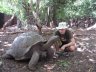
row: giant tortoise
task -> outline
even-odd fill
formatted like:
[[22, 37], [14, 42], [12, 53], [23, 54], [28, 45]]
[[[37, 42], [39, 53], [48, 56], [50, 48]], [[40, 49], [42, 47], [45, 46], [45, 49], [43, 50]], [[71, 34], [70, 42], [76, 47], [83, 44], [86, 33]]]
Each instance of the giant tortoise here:
[[48, 42], [47, 42], [44, 40], [42, 36], [35, 32], [26, 32], [28, 33], [24, 33], [15, 38], [10, 49], [9, 47], [9, 51], [8, 49], [5, 54], [4, 53], [3, 58], [14, 58], [15, 60], [19, 60], [30, 59], [29, 64], [28, 65], [29, 69], [34, 69], [36, 64], [37, 64], [37, 63], [39, 59], [42, 55], [47, 54], [44, 56], [51, 58], [53, 57], [54, 52], [52, 48], [49, 46], [51, 46], [53, 42], [52, 42], [50, 38]]

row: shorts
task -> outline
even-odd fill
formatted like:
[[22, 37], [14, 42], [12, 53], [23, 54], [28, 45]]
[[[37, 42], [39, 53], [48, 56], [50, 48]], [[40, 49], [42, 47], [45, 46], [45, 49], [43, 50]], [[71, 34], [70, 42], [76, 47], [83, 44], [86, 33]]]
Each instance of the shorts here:
[[[63, 42], [60, 40], [59, 40], [55, 42], [55, 46], [58, 48], [60, 48], [65, 44], [70, 43], [68, 42]], [[69, 50], [70, 49], [66, 48], [65, 47], [64, 52], [69, 52]]]

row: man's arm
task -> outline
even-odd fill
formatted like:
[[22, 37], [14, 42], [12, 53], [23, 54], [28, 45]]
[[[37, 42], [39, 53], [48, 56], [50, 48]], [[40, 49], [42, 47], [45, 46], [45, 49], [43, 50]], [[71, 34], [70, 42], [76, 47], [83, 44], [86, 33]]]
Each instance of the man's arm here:
[[63, 45], [66, 47], [72, 46], [75, 45], [75, 39], [73, 38], [72, 37], [71, 42], [68, 42], [70, 43]]
[[67, 47], [75, 45], [75, 39], [73, 37], [70, 42], [68, 44], [64, 44], [60, 49], [60, 51], [65, 49]]

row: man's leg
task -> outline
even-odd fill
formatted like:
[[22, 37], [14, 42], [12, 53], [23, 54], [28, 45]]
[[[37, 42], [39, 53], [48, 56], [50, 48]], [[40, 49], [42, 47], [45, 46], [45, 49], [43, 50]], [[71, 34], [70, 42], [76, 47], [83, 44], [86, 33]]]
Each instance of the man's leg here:
[[75, 45], [65, 48], [65, 50], [63, 51], [68, 52], [73, 52], [77, 49], [76, 46], [77, 45]]

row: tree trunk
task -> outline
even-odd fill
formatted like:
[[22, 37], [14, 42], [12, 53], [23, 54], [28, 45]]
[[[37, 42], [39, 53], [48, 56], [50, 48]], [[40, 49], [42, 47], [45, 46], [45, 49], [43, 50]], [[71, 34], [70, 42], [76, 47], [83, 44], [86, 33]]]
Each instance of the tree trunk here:
[[23, 5], [24, 10], [25, 8], [25, 13], [27, 17], [27, 24], [33, 24], [34, 20], [36, 22], [34, 23], [37, 27], [39, 31], [40, 34], [41, 32], [41, 27], [42, 29], [41, 21], [39, 17], [39, 6], [40, 0], [36, 0], [36, 11], [34, 11], [33, 6], [33, 2], [34, 1], [30, 0], [30, 4], [25, 2], [27, 1], [25, 0], [23, 2], [24, 7]]
[[[40, 34], [42, 33], [41, 30], [42, 27], [40, 18], [39, 17], [39, 6], [40, 0], [36, 0], [36, 13], [33, 9], [33, 15], [36, 21], [36, 25], [38, 29]], [[31, 3], [32, 5], [32, 0]]]
[[3, 26], [3, 30], [5, 30], [7, 26], [10, 26], [13, 19], [14, 19], [15, 15], [11, 15], [13, 16], [6, 22], [5, 23]]
[[50, 26], [50, 22], [51, 20], [50, 15], [51, 7], [48, 7], [47, 10], [46, 21], [46, 25], [49, 26]]
[[18, 17], [17, 19], [17, 27], [20, 28], [22, 27], [22, 23]]
[[[31, 7], [32, 5], [28, 3], [26, 3], [26, 0], [23, 0], [23, 7], [25, 11], [25, 15], [27, 18], [27, 24], [32, 24], [33, 20], [33, 19], [32, 10], [31, 12], [32, 8]], [[30, 7], [30, 5], [31, 5], [31, 6]]]
[[53, 24], [55, 27], [58, 26], [57, 23], [56, 12], [57, 7], [56, 9], [57, 5], [55, 4], [55, 0], [52, 1], [54, 2], [52, 11], [53, 15], [52, 19], [53, 23]]

